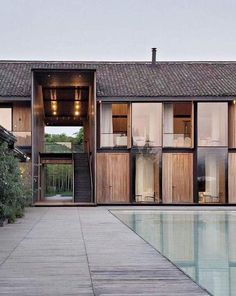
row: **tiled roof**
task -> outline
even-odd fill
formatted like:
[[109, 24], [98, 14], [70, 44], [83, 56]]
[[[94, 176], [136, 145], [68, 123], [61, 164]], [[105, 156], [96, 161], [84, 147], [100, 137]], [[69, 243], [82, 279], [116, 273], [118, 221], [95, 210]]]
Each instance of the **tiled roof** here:
[[147, 97], [170, 96], [232, 96], [236, 95], [236, 62], [158, 62], [154, 67], [151, 63], [145, 62], [34, 62], [0, 61], [0, 96], [31, 96], [31, 68], [62, 69], [96, 69], [97, 83], [97, 97]]

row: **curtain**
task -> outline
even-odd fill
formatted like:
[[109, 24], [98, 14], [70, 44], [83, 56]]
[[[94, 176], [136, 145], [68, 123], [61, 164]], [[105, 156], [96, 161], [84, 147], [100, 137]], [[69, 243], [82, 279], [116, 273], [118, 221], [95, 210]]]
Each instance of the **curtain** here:
[[161, 146], [162, 132], [161, 128], [162, 128], [162, 103], [132, 103], [132, 128], [133, 144], [136, 146], [143, 146], [148, 143], [151, 146]]
[[112, 104], [102, 104], [101, 109], [101, 146], [104, 147], [112, 147], [114, 146], [113, 139], [113, 131], [112, 112]]
[[148, 115], [149, 113], [148, 120], [148, 131], [149, 139], [151, 143], [152, 146], [161, 146], [162, 140], [161, 142], [162, 136], [162, 129], [161, 131], [162, 125], [162, 104], [160, 103], [151, 103], [149, 106]]
[[137, 155], [136, 158], [136, 172], [135, 177], [136, 175], [135, 183], [136, 201], [149, 201], [153, 200], [154, 202], [154, 166], [152, 158], [147, 156], [141, 155]]
[[217, 159], [217, 155], [215, 154], [210, 154], [210, 153], [206, 155], [205, 162], [205, 168], [206, 184], [206, 194], [211, 196], [212, 197], [219, 197], [219, 162]]
[[173, 142], [174, 132], [173, 127], [174, 129], [174, 113], [173, 104], [171, 103], [165, 103], [164, 106], [164, 146], [173, 146]]
[[211, 127], [212, 135], [211, 133], [212, 140], [212, 144], [217, 146], [220, 145], [220, 120], [221, 114], [220, 110], [221, 106], [219, 105], [215, 105], [215, 107], [211, 112]]

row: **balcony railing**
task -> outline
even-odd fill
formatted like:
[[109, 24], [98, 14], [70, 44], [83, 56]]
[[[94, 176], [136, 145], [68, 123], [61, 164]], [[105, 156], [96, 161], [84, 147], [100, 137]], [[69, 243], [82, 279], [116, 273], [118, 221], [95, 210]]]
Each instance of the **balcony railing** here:
[[166, 147], [177, 147], [190, 148], [192, 147], [192, 143], [191, 134], [187, 133], [183, 134], [184, 133], [164, 133], [163, 136], [163, 146]]
[[127, 147], [128, 142], [127, 135], [126, 133], [101, 133], [101, 147]]
[[52, 142], [54, 143], [49, 142], [45, 142], [44, 145], [44, 152], [47, 153], [80, 153], [84, 152], [84, 148], [83, 144], [77, 144], [70, 142]]
[[17, 139], [16, 146], [31, 146], [31, 133], [30, 131], [28, 132], [12, 132], [13, 134], [16, 138]]

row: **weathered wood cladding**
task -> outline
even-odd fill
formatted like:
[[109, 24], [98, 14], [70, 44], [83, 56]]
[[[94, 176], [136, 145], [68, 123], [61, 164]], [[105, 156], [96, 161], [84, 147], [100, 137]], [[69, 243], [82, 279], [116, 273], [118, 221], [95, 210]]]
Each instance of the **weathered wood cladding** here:
[[32, 120], [31, 115], [31, 107], [30, 103], [26, 102], [15, 102], [13, 103], [12, 114], [13, 112], [12, 120], [13, 132], [17, 139], [17, 146], [31, 146], [31, 129], [32, 131], [31, 124]]
[[13, 131], [20, 132], [31, 131], [31, 107], [29, 103], [19, 102], [14, 102], [13, 105]]
[[33, 87], [33, 101], [32, 99], [33, 104], [32, 109], [32, 148], [33, 146], [32, 153], [32, 163], [33, 181], [32, 179], [33, 185], [33, 200], [34, 202], [41, 199], [40, 198], [41, 194], [40, 189], [41, 189], [40, 182], [40, 175], [41, 177], [40, 168], [40, 162], [39, 153], [43, 151], [44, 143], [44, 116], [43, 103], [42, 86], [38, 84], [36, 80], [34, 78]]
[[236, 148], [236, 104], [232, 103], [229, 103], [229, 117], [228, 132], [229, 148]]
[[228, 202], [231, 203], [236, 203], [236, 166], [236, 153], [229, 153], [228, 156]]
[[163, 197], [162, 199], [163, 203], [193, 203], [193, 153], [163, 153], [162, 172], [162, 179]]
[[129, 157], [129, 153], [98, 153], [96, 157], [97, 161], [97, 172], [96, 181], [97, 185], [96, 187], [97, 203], [130, 203], [130, 178]]

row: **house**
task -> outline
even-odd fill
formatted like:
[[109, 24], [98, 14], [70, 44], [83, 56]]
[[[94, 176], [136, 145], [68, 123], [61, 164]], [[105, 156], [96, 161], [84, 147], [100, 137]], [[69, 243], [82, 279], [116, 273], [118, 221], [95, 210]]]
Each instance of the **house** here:
[[[236, 201], [236, 62], [156, 62], [156, 52], [153, 48], [151, 62], [74, 62], [0, 61], [0, 124], [12, 132], [18, 140], [18, 145], [31, 159], [31, 167], [27, 168], [31, 175], [33, 191], [33, 203], [38, 204], [45, 202], [45, 167], [49, 164], [70, 164], [73, 168], [73, 204], [150, 204], [230, 204]], [[84, 144], [82, 152], [70, 147], [70, 152], [48, 150], [44, 142], [45, 126], [75, 126], [84, 128]]]

